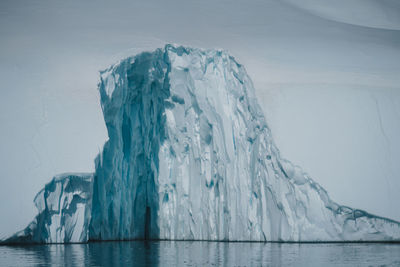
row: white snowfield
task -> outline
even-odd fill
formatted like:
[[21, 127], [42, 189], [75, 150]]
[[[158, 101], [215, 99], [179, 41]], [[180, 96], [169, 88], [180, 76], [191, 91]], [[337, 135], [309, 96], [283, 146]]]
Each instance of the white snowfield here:
[[[88, 199], [92, 189], [85, 186], [85, 193], [78, 182], [76, 192], [84, 193], [85, 204], [72, 212], [64, 212], [59, 207], [71, 202], [59, 185], [43, 198], [47, 204], [44, 210], [41, 196], [35, 200], [41, 214], [45, 214], [45, 223], [32, 225], [9, 240], [30, 240], [38, 242], [83, 242], [90, 240], [160, 239], [179, 240], [270, 241], [400, 241], [400, 224], [392, 220], [375, 216], [364, 211], [342, 206], [332, 201], [325, 190], [298, 167], [281, 158], [257, 101], [252, 83], [243, 66], [225, 51], [196, 49], [170, 45], [162, 49], [142, 54], [123, 60], [102, 73], [100, 85], [101, 104], [109, 136], [103, 151], [96, 159], [92, 199]], [[92, 200], [91, 217], [87, 212]], [[57, 213], [42, 212], [47, 209]], [[89, 176], [81, 178], [89, 182]]]

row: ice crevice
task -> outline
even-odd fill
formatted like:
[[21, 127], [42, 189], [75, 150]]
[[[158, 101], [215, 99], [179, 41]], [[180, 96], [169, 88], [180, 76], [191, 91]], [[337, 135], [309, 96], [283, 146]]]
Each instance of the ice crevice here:
[[[172, 45], [151, 52], [147, 52], [122, 60], [101, 73], [99, 88], [101, 104], [109, 138], [95, 160], [96, 172], [90, 176], [76, 176], [89, 183], [89, 188], [84, 189], [76, 182], [75, 198], [68, 193], [46, 185], [44, 198], [48, 206], [37, 204], [40, 213], [31, 226], [8, 240], [43, 242], [85, 242], [89, 240], [119, 240], [142, 239], [251, 241], [400, 241], [400, 224], [392, 220], [372, 215], [364, 211], [342, 206], [331, 200], [327, 192], [298, 166], [281, 157], [257, 100], [252, 83], [243, 66], [224, 50], [205, 50]], [[72, 181], [69, 175], [60, 180], [52, 180], [54, 184]], [[85, 217], [78, 216], [82, 210], [83, 204]]]

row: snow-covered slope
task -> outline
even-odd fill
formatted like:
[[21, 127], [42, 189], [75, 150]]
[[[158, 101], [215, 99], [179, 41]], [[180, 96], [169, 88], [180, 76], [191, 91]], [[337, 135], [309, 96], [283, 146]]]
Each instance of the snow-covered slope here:
[[243, 67], [224, 51], [214, 50], [202, 50], [168, 45], [163, 49], [159, 49], [151, 53], [144, 53], [124, 60], [103, 72], [100, 85], [101, 103], [109, 136], [103, 151], [96, 160], [96, 171], [94, 183], [92, 218], [90, 229], [90, 239], [101, 240], [147, 238], [198, 240], [313, 241], [364, 240], [400, 240], [400, 226], [397, 222], [339, 205], [332, 201], [325, 190], [311, 179], [298, 167], [280, 157], [255, 96], [253, 86]]
[[91, 211], [92, 189], [93, 174], [72, 173], [55, 176], [36, 196], [34, 201], [39, 213], [31, 223], [23, 230], [3, 241], [5, 243], [57, 243], [86, 242], [88, 239], [88, 227], [90, 220]]

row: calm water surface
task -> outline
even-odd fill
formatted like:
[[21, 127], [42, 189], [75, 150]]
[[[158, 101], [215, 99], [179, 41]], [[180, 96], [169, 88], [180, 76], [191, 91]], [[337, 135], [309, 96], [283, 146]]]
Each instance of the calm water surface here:
[[400, 244], [367, 244], [363, 243], [309, 244], [256, 243], [242, 243], [183, 241], [156, 241], [152, 242], [132, 241], [130, 242], [109, 242], [82, 244], [60, 245], [43, 245], [16, 247], [0, 246], [0, 266], [111, 266], [115, 267], [124, 266], [293, 266], [396, 266], [400, 266]]

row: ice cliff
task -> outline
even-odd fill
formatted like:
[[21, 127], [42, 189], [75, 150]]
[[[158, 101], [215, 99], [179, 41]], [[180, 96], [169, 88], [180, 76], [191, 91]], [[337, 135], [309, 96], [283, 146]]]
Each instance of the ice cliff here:
[[[89, 231], [89, 240], [159, 239], [201, 240], [304, 241], [389, 240], [400, 240], [400, 224], [392, 220], [371, 215], [366, 212], [339, 205], [331, 200], [326, 191], [298, 167], [280, 157], [255, 95], [252, 83], [243, 66], [225, 51], [195, 49], [168, 45], [153, 52], [146, 52], [124, 60], [102, 72], [99, 87], [102, 108], [109, 138], [99, 156], [95, 159], [96, 167], [94, 177], [91, 216], [86, 213], [90, 206], [91, 185], [89, 176], [81, 181], [88, 181], [84, 189], [77, 183], [82, 208], [59, 208], [73, 202], [70, 198], [63, 202], [66, 190], [58, 191], [47, 187], [61, 182], [55, 179], [43, 190], [59, 197], [51, 197], [43, 192], [47, 205], [37, 204], [40, 212], [33, 224], [16, 237], [27, 236], [35, 241], [52, 242], [74, 242], [87, 241]], [[64, 223], [67, 219], [77, 223]]]

